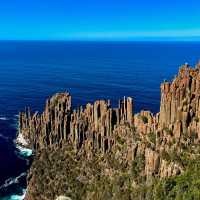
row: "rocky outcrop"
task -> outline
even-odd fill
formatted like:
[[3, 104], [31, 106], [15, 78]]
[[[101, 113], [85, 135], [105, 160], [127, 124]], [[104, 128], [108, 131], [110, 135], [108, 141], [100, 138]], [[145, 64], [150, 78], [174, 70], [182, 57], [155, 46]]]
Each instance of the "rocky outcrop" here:
[[168, 127], [172, 127], [177, 138], [179, 138], [181, 133], [186, 133], [190, 136], [194, 131], [199, 133], [199, 123], [200, 107], [199, 103], [200, 95], [200, 67], [199, 63], [195, 68], [190, 68], [188, 64], [186, 64], [180, 68], [178, 76], [170, 83], [165, 81], [161, 86], [161, 95], [160, 116], [159, 125], [163, 128]]
[[[19, 130], [27, 140], [30, 146], [36, 153], [48, 148], [53, 149], [63, 149], [67, 145], [71, 145], [77, 153], [83, 152], [87, 160], [92, 159], [94, 154], [98, 153], [105, 156], [112, 155], [121, 165], [131, 169], [131, 166], [137, 168], [137, 176], [143, 176], [147, 182], [153, 177], [165, 177], [176, 176], [184, 171], [184, 163], [180, 160], [183, 153], [183, 147], [193, 146], [199, 144], [200, 132], [200, 64], [193, 68], [186, 64], [179, 69], [178, 77], [177, 75], [172, 82], [165, 82], [161, 84], [161, 95], [160, 112], [154, 115], [149, 111], [142, 111], [134, 115], [133, 99], [130, 97], [119, 100], [118, 108], [112, 108], [110, 100], [99, 100], [93, 103], [89, 103], [83, 107], [80, 107], [74, 110], [72, 108], [71, 97], [69, 93], [59, 93], [48, 99], [43, 114], [31, 113], [29, 108], [24, 112], [20, 112], [19, 123]], [[113, 168], [105, 167], [104, 173], [111, 176], [113, 173]], [[192, 158], [192, 149], [190, 155]]]
[[81, 107], [76, 110], [71, 110], [71, 96], [67, 93], [60, 93], [55, 95], [51, 98], [47, 100], [45, 110], [40, 116], [37, 112], [31, 116], [30, 109], [27, 109], [25, 113], [20, 113], [20, 120], [19, 127], [20, 131], [28, 140], [31, 147], [36, 151], [43, 148], [50, 146], [56, 147], [61, 147], [63, 143], [69, 142], [73, 144], [76, 149], [85, 148], [85, 149], [98, 150], [104, 152], [110, 151], [114, 142], [114, 137], [113, 133], [116, 127], [121, 124], [125, 124], [132, 127], [133, 121], [133, 116], [132, 112], [133, 106], [133, 100], [129, 97], [119, 101], [119, 107], [115, 109], [111, 109], [110, 101], [101, 100], [97, 101], [93, 104], [86, 104], [85, 108]]

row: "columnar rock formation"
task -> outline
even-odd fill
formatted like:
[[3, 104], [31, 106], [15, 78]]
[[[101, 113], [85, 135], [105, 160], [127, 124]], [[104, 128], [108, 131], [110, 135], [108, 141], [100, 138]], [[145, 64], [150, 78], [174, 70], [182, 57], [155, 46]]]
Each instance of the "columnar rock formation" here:
[[80, 107], [76, 110], [72, 110], [71, 105], [71, 96], [67, 93], [60, 93], [47, 100], [45, 109], [42, 114], [36, 113], [32, 114], [28, 108], [25, 112], [20, 113], [19, 130], [28, 141], [31, 147], [37, 152], [37, 150], [49, 147], [56, 148], [61, 148], [66, 144], [72, 144], [77, 151], [85, 151], [89, 157], [93, 153], [97, 151], [104, 154], [112, 151], [115, 157], [130, 164], [135, 161], [140, 156], [144, 156], [144, 166], [141, 172], [148, 180], [150, 176], [168, 177], [181, 173], [184, 167], [181, 163], [174, 159], [173, 154], [181, 154], [181, 149], [182, 145], [191, 145], [199, 143], [200, 135], [200, 63], [195, 68], [191, 68], [186, 64], [180, 68], [178, 76], [171, 82], [165, 82], [161, 84], [161, 95], [160, 112], [155, 115], [148, 111], [142, 111], [137, 114], [133, 115], [133, 99], [130, 97], [120, 100], [118, 108], [112, 108], [110, 101], [102, 100], [97, 101], [92, 104], [88, 103], [85, 107]]
[[85, 108], [81, 107], [76, 110], [72, 111], [71, 106], [71, 96], [67, 93], [60, 93], [55, 95], [51, 98], [47, 100], [45, 110], [41, 115], [37, 113], [31, 115], [29, 108], [24, 113], [20, 113], [20, 121], [19, 126], [20, 130], [29, 142], [32, 148], [36, 150], [42, 148], [49, 146], [59, 146], [61, 147], [63, 143], [70, 142], [78, 149], [83, 148], [95, 150], [99, 150], [103, 152], [110, 151], [114, 142], [114, 137], [113, 132], [116, 127], [120, 124], [126, 123], [127, 125], [132, 126], [133, 122], [133, 116], [132, 112], [133, 108], [133, 100], [129, 97], [119, 101], [119, 107], [115, 109], [111, 109], [110, 101], [101, 100], [97, 101], [93, 104], [88, 103]]
[[196, 68], [190, 68], [188, 64], [186, 64], [180, 68], [178, 76], [171, 82], [173, 83], [166, 82], [161, 85], [161, 94], [160, 117], [159, 124], [162, 128], [166, 127], [170, 127], [174, 134], [177, 139], [181, 137], [179, 136], [184, 133], [190, 135], [194, 133], [198, 133], [198, 137], [200, 137], [199, 133], [200, 123], [199, 121], [200, 113], [200, 64], [197, 65]]

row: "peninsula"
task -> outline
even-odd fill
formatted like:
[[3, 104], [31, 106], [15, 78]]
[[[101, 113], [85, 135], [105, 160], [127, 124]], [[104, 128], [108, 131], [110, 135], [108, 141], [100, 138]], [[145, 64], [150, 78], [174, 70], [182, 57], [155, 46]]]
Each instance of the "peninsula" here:
[[48, 99], [43, 113], [32, 113], [29, 108], [19, 114], [19, 132], [25, 140], [28, 147], [34, 151], [34, 159], [27, 178], [28, 186], [25, 200], [57, 200], [61, 199], [84, 200], [114, 200], [187, 199], [200, 199], [200, 157], [200, 63], [193, 68], [186, 64], [180, 67], [178, 74], [172, 82], [165, 82], [161, 84], [161, 91], [160, 112], [156, 114], [146, 111], [134, 114], [134, 101], [132, 97], [125, 97], [120, 100], [117, 108], [112, 108], [110, 100], [99, 100], [73, 110], [72, 105], [72, 98], [69, 93], [58, 93]]

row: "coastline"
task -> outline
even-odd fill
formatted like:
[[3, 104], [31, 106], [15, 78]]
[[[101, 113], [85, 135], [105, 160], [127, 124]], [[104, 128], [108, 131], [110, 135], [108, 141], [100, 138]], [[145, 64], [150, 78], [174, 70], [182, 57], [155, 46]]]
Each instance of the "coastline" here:
[[[43, 199], [54, 199], [62, 195], [69, 195], [73, 199], [83, 199], [82, 192], [88, 199], [92, 199], [95, 195], [100, 196], [108, 189], [109, 196], [113, 195], [113, 187], [118, 187], [118, 177], [123, 176], [122, 193], [120, 189], [115, 191], [115, 195], [119, 196], [126, 195], [126, 199], [134, 199], [134, 193], [142, 183], [147, 188], [151, 182], [154, 184], [153, 180], [165, 180], [183, 175], [187, 168], [193, 160], [189, 156], [188, 152], [192, 153], [193, 157], [198, 158], [198, 154], [192, 149], [185, 148], [199, 144], [200, 136], [198, 133], [200, 123], [199, 118], [200, 107], [199, 98], [200, 83], [199, 82], [200, 63], [198, 63], [194, 69], [187, 64], [182, 65], [179, 69], [178, 75], [170, 82], [164, 81], [161, 85], [160, 113], [154, 114], [149, 111], [142, 110], [138, 113], [134, 113], [134, 102], [132, 97], [125, 97], [119, 100], [118, 108], [112, 107], [110, 100], [97, 100], [93, 103], [89, 103], [76, 109], [72, 110], [71, 96], [68, 92], [58, 93], [47, 99], [43, 113], [32, 113], [27, 109], [19, 114], [20, 129], [19, 131], [23, 136], [19, 135], [18, 140], [27, 145], [24, 137], [29, 138], [31, 146], [34, 146], [34, 151], [41, 153], [35, 157], [28, 176], [28, 191], [25, 198], [28, 200]], [[104, 189], [106, 183], [113, 186]], [[189, 160], [186, 165], [182, 164], [184, 160]], [[148, 195], [141, 193], [139, 195], [146, 195], [144, 199], [148, 199]], [[128, 193], [130, 187], [133, 193]], [[99, 169], [100, 174], [96, 173]], [[184, 157], [181, 152], [184, 151]]]
[[[26, 164], [24, 165], [29, 166], [30, 164], [31, 157], [33, 153], [33, 152], [28, 146], [28, 141], [26, 141], [23, 137], [23, 135], [19, 133], [18, 128], [18, 121], [19, 115], [14, 113], [13, 117], [9, 116], [2, 116], [1, 114], [0, 121], [3, 123], [7, 123], [8, 126], [11, 127], [12, 132], [16, 132], [16, 134], [15, 139], [11, 138], [14, 136], [5, 135], [5, 132], [4, 134], [0, 134], [0, 138], [9, 144], [13, 149], [13, 153], [17, 158], [19, 160], [24, 160]], [[9, 177], [2, 182], [0, 186], [0, 199], [5, 200], [23, 200], [25, 196], [26, 190], [25, 185], [27, 174], [27, 170], [20, 172], [14, 176]]]
[[21, 155], [25, 157], [29, 157], [33, 154], [33, 150], [28, 147], [29, 143], [27, 140], [26, 141], [22, 133], [19, 132], [17, 135], [16, 141], [15, 139], [16, 148], [19, 150], [20, 154]]
[[24, 200], [26, 195], [26, 189], [24, 189], [23, 188], [22, 193], [21, 195], [17, 195], [15, 194], [5, 197], [2, 198], [2, 200]]
[[[31, 106], [33, 110], [37, 110], [41, 111], [43, 107], [45, 98], [52, 94], [56, 91], [65, 90], [62, 88], [69, 88], [73, 95], [74, 107], [78, 105], [85, 105], [85, 102], [94, 102], [94, 100], [101, 98], [99, 94], [101, 94], [102, 98], [111, 99], [112, 103], [121, 96], [131, 94], [137, 99], [135, 99], [137, 112], [142, 108], [149, 108], [155, 113], [157, 112], [158, 108], [159, 95], [154, 91], [159, 91], [159, 87], [155, 87], [156, 82], [158, 86], [158, 78], [162, 79], [163, 77], [169, 80], [169, 77], [173, 77], [172, 73], [175, 75], [173, 66], [175, 67], [179, 63], [186, 60], [193, 64], [196, 59], [197, 55], [193, 50], [195, 48], [187, 47], [189, 51], [182, 55], [182, 49], [187, 49], [184, 45], [181, 49], [179, 48], [177, 49], [172, 47], [172, 51], [174, 56], [172, 60], [170, 54], [168, 60], [162, 59], [162, 55], [165, 55], [165, 53], [162, 54], [162, 48], [160, 53], [159, 49], [152, 50], [155, 52], [158, 52], [161, 57], [161, 62], [149, 59], [148, 54], [146, 58], [141, 57], [141, 63], [143, 60], [143, 66], [140, 62], [140, 58], [138, 61], [133, 55], [133, 58], [124, 60], [120, 57], [121, 51], [117, 54], [120, 61], [122, 61], [121, 63], [126, 69], [122, 71], [113, 58], [109, 60], [113, 65], [117, 64], [116, 68], [118, 69], [120, 76], [122, 76], [122, 80], [118, 77], [110, 73], [115, 72], [115, 68], [109, 68], [109, 66], [104, 63], [103, 64], [99, 62], [100, 59], [93, 63], [94, 67], [98, 69], [98, 66], [94, 64], [99, 63], [99, 66], [104, 64], [109, 71], [110, 75], [107, 80], [103, 79], [103, 81], [107, 89], [111, 81], [110, 92], [109, 94], [106, 89], [101, 89], [102, 86], [98, 85], [94, 85], [92, 77], [96, 79], [95, 75], [96, 71], [94, 69], [94, 73], [91, 74], [91, 80], [86, 83], [84, 78], [90, 76], [87, 72], [88, 69], [82, 68], [86, 74], [85, 77], [78, 77], [74, 76], [73, 71], [66, 67], [64, 68], [58, 67], [56, 72], [54, 68], [48, 72], [54, 74], [58, 73], [60, 76], [60, 80], [59, 85], [52, 81], [53, 75], [49, 77], [43, 75], [48, 71], [40, 71], [40, 63], [35, 63], [36, 68], [33, 72], [25, 71], [29, 68], [19, 68], [18, 70], [21, 75], [26, 74], [23, 76], [15, 76], [14, 70], [10, 70], [11, 76], [10, 75], [5, 79], [1, 95], [2, 95], [2, 104], [1, 111], [2, 117], [6, 116], [9, 120], [1, 120], [2, 128], [0, 138], [3, 143], [9, 143], [13, 150], [13, 154], [20, 158], [18, 161], [25, 160], [22, 155], [22, 152], [18, 149], [12, 148], [18, 145], [13, 142], [15, 131], [12, 130], [14, 126], [10, 125], [9, 124], [13, 117], [13, 113], [17, 113], [17, 110], [21, 110], [27, 105]], [[25, 82], [28, 83], [28, 79], [32, 80], [31, 76], [27, 76], [28, 73], [33, 74], [39, 73], [40, 79], [35, 78], [29, 85], [25, 85], [25, 88], [21, 84]], [[2, 175], [7, 174], [7, 178], [11, 175], [13, 164], [10, 162], [5, 162], [5, 163], [10, 169], [2, 171]], [[8, 78], [11, 77], [13, 81], [17, 81], [13, 77], [21, 77], [21, 79], [16, 79], [22, 87], [18, 88], [13, 87], [14, 86], [5, 83], [12, 81]], [[165, 72], [165, 76], [154, 73], [160, 68], [158, 67], [162, 67], [163, 71]], [[42, 66], [47, 69], [54, 64], [45, 63], [45, 58]], [[123, 80], [129, 80], [130, 78], [125, 76], [126, 74], [130, 74], [131, 80], [125, 84]], [[63, 64], [58, 62], [63, 59], [57, 59], [55, 65], [59, 66]], [[3, 154], [8, 158], [11, 152], [6, 150], [7, 151]], [[88, 60], [86, 54], [86, 62], [81, 60], [84, 65], [88, 65]], [[176, 52], [179, 52], [181, 58], [177, 60]], [[19, 168], [23, 168], [26, 164], [18, 164]], [[77, 80], [77, 84], [72, 86], [73, 80]], [[29, 61], [23, 65], [28, 65], [28, 62], [32, 64], [32, 60], [27, 60]], [[14, 99], [16, 95], [17, 101], [10, 101], [10, 99]], [[96, 55], [100, 55], [103, 60], [104, 58], [98, 51]], [[97, 76], [97, 79], [95, 83], [99, 83], [100, 81]], [[45, 90], [42, 88], [44, 87], [43, 80], [46, 84]], [[147, 73], [140, 74], [147, 69]], [[21, 173], [16, 172], [17, 173], [13, 176], [17, 176]], [[104, 67], [101, 73], [105, 72]], [[144, 84], [140, 83], [141, 78]], [[43, 52], [48, 52], [45, 48]], [[78, 72], [79, 68], [74, 68]], [[14, 88], [15, 92], [8, 92], [13, 90]], [[6, 113], [7, 113], [11, 113], [8, 117]], [[5, 161], [9, 159], [2, 159], [2, 161]], [[1, 162], [3, 168], [4, 162]], [[143, 88], [146, 90], [142, 93]], [[149, 64], [149, 68], [145, 67]], [[68, 78], [67, 74], [71, 74]], [[119, 90], [119, 94], [115, 92]], [[68, 58], [66, 54], [66, 61]], [[131, 71], [132, 67], [135, 69]], [[19, 144], [20, 148], [23, 146]], [[150, 79], [153, 83], [149, 82]], [[123, 51], [127, 54], [127, 51]], [[169, 70], [166, 70], [167, 66]], [[137, 73], [137, 76], [133, 75]], [[10, 89], [9, 86], [13, 86]], [[78, 99], [76, 95], [76, 94], [78, 94]], [[14, 65], [14, 60], [13, 61], [13, 67]], [[9, 132], [8, 127], [11, 131]], [[1, 185], [4, 180], [3, 178]], [[143, 48], [144, 52], [146, 50]], [[133, 52], [131, 50], [128, 52]], [[74, 78], [79, 78], [78, 80]], [[20, 171], [16, 169], [15, 171]], [[188, 54], [188, 57], [185, 55]], [[150, 86], [150, 89], [147, 87]], [[63, 77], [61, 76], [63, 73]], [[77, 87], [77, 89], [73, 88]], [[142, 107], [137, 106], [139, 105]]]

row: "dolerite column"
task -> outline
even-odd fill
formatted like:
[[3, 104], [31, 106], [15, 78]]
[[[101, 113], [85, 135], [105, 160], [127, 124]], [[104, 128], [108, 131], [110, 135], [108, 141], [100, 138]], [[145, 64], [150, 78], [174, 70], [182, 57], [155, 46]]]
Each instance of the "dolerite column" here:
[[100, 115], [100, 106], [99, 101], [96, 101], [94, 104], [94, 120], [95, 130], [97, 130], [98, 124], [98, 119]]
[[133, 119], [133, 99], [130, 97], [128, 97], [126, 101], [127, 101], [127, 121], [128, 121], [130, 125], [132, 125]]
[[163, 129], [165, 127], [170, 124], [169, 123], [171, 116], [170, 118], [170, 113], [171, 109], [170, 108], [171, 102], [169, 100], [169, 96], [172, 94], [169, 94], [170, 90], [170, 83], [166, 82], [165, 81], [162, 85], [161, 83], [161, 93], [160, 110], [160, 124]]

